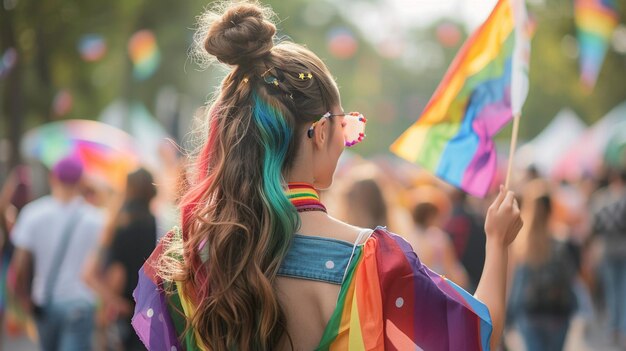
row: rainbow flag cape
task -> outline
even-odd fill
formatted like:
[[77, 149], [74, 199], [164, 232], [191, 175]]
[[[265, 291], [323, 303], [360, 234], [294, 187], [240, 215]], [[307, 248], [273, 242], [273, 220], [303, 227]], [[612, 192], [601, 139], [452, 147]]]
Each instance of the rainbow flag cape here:
[[581, 81], [590, 91], [594, 86], [602, 66], [607, 49], [609, 41], [614, 30], [618, 24], [618, 17], [615, 0], [576, 0], [575, 5], [575, 20], [577, 28], [577, 34], [579, 45], [579, 53], [581, 76]]
[[391, 151], [410, 162], [416, 162], [439, 177], [473, 195], [483, 197], [487, 192], [496, 170], [496, 155], [493, 137], [514, 115], [519, 114], [528, 90], [528, 65], [530, 53], [530, 32], [523, 0], [499, 0], [489, 17], [469, 38], [458, 53], [422, 114], [391, 146]]
[[[486, 306], [452, 282], [430, 270], [422, 264], [408, 243], [403, 239], [379, 226], [363, 245], [357, 246], [341, 288], [336, 308], [326, 327], [317, 350], [341, 351], [368, 350], [488, 350], [492, 327], [490, 315]], [[151, 266], [163, 251], [160, 244], [140, 272], [139, 283], [135, 291], [136, 308], [132, 323], [140, 338], [149, 350], [206, 350], [204, 346], [197, 343], [196, 331], [185, 330], [185, 321], [193, 312], [194, 307], [175, 283], [164, 282], [157, 277]], [[170, 233], [168, 238], [182, 241], [182, 235]]]

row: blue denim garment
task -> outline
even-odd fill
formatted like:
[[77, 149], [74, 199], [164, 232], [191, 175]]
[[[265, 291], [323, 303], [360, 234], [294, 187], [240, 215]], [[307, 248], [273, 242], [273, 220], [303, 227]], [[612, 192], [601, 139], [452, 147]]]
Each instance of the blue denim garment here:
[[44, 314], [36, 319], [36, 324], [39, 336], [41, 350], [48, 351], [81, 351], [93, 349], [92, 338], [95, 327], [94, 323], [95, 307], [91, 302], [80, 300], [70, 300], [72, 301], [57, 302], [53, 301], [44, 307]]
[[288, 252], [279, 269], [278, 274], [280, 276], [325, 282], [338, 285], [342, 284], [345, 272], [354, 248], [354, 244], [349, 242], [330, 238], [303, 235], [295, 234]]

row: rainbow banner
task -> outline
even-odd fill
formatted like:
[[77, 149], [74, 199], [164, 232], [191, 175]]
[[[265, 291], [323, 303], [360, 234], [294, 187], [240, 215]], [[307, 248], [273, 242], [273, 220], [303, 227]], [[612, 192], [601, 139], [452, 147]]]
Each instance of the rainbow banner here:
[[576, 0], [575, 5], [575, 20], [577, 28], [577, 33], [579, 45], [579, 53], [581, 76], [581, 81], [590, 91], [594, 86], [602, 66], [607, 49], [609, 41], [613, 32], [618, 24], [618, 15], [616, 9], [616, 4], [614, 0]]
[[472, 35], [465, 43], [449, 68], [433, 96], [416, 122], [397, 139], [391, 147], [391, 151], [408, 161], [418, 163], [439, 177], [473, 195], [483, 197], [487, 192], [496, 171], [496, 155], [493, 137], [515, 114], [519, 114], [528, 91], [528, 67], [530, 52], [530, 29], [523, 0], [499, 0], [489, 17]]
[[22, 139], [21, 146], [22, 155], [40, 161], [50, 169], [60, 160], [65, 157], [72, 156], [78, 157], [84, 165], [86, 174], [89, 178], [101, 181], [111, 186], [116, 190], [124, 189], [128, 172], [136, 168], [139, 163], [139, 156], [136, 143], [130, 135], [117, 128], [97, 121], [76, 119], [51, 122], [37, 127], [27, 132]]

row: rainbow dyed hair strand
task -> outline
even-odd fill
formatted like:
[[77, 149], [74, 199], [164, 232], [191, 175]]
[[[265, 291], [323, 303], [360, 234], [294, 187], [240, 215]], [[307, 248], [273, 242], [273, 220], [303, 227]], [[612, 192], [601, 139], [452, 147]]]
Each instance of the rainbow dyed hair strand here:
[[[208, 113], [209, 119], [209, 126], [207, 140], [200, 152], [197, 158], [195, 167], [196, 173], [196, 177], [194, 185], [187, 191], [181, 203], [181, 218], [183, 242], [189, 241], [189, 234], [191, 232], [191, 226], [195, 221], [194, 216], [200, 204], [204, 204], [206, 201], [205, 196], [207, 191], [215, 182], [216, 174], [208, 172], [216, 152], [218, 137], [220, 104], [218, 100], [210, 109]], [[197, 252], [190, 250], [184, 250], [184, 261], [189, 262], [196, 279], [200, 286], [196, 286], [185, 289], [191, 300], [197, 302], [197, 296], [202, 296], [202, 287], [207, 285], [208, 278], [206, 270], [202, 269], [203, 262]]]
[[292, 235], [299, 225], [299, 217], [285, 194], [283, 175], [283, 167], [293, 135], [293, 132], [283, 113], [279, 109], [260, 97], [257, 93], [253, 93], [253, 104], [252, 113], [254, 121], [259, 131], [260, 142], [264, 149], [263, 158], [263, 180], [262, 199], [270, 210], [269, 218], [274, 234], [272, 248], [278, 243], [279, 252], [272, 253], [281, 255], [286, 252]]

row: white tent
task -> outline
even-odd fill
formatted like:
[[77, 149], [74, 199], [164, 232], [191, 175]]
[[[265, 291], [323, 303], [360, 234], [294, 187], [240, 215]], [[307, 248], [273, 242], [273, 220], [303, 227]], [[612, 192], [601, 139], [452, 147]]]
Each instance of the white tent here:
[[576, 179], [586, 173], [592, 174], [597, 173], [602, 165], [604, 152], [611, 137], [615, 132], [617, 126], [626, 121], [626, 102], [622, 102], [601, 119], [594, 124], [577, 139], [573, 145], [564, 152], [555, 164], [553, 169], [552, 176], [561, 179]]
[[165, 130], [155, 118], [150, 113], [143, 104], [136, 102], [129, 104], [119, 100], [115, 100], [104, 109], [99, 118], [103, 122], [107, 124], [112, 125], [128, 132], [135, 139], [141, 159], [141, 163], [148, 167], [152, 172], [158, 172], [162, 168], [160, 156], [160, 149], [169, 136]]
[[533, 165], [538, 169], [541, 174], [546, 175], [551, 174], [553, 168], [556, 162], [564, 152], [568, 150], [577, 139], [582, 135], [586, 128], [585, 123], [581, 121], [575, 112], [568, 108], [564, 108], [558, 113], [547, 127], [533, 139], [524, 145], [517, 151], [516, 158], [517, 162], [525, 167]]

